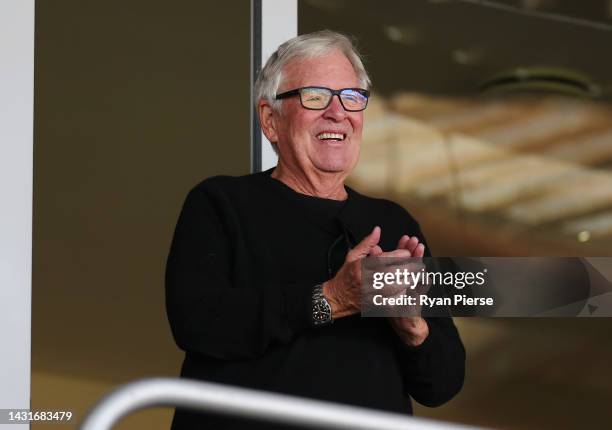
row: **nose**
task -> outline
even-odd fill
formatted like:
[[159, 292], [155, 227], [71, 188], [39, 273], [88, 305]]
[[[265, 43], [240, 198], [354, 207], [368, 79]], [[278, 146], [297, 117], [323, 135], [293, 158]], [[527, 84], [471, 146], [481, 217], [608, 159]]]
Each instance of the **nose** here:
[[343, 120], [347, 117], [347, 113], [341, 103], [338, 95], [334, 95], [331, 100], [330, 105], [326, 108], [324, 112], [323, 117], [338, 122]]

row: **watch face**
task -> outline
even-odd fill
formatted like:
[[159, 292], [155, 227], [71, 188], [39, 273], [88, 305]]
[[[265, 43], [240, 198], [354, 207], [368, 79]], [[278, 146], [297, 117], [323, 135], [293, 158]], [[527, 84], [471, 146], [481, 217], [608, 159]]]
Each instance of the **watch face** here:
[[331, 315], [331, 310], [328, 304], [325, 300], [321, 300], [316, 302], [313, 307], [313, 318], [315, 322], [326, 322], [330, 319]]

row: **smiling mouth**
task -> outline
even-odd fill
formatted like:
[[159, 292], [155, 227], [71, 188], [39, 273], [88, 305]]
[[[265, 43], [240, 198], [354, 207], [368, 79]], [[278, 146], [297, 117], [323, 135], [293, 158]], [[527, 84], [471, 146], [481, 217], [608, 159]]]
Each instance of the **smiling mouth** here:
[[346, 137], [346, 134], [340, 133], [328, 132], [325, 132], [321, 133], [316, 136], [319, 140], [324, 141], [333, 141], [337, 142], [344, 141]]

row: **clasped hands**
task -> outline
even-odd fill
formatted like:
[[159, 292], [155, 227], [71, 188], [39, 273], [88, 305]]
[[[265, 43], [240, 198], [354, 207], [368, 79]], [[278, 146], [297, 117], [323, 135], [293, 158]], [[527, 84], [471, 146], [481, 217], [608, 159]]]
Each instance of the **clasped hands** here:
[[[345, 317], [359, 312], [361, 307], [362, 269], [361, 260], [367, 256], [406, 258], [415, 257], [423, 257], [425, 248], [416, 236], [412, 237], [405, 235], [400, 238], [396, 249], [385, 253], [379, 245], [381, 230], [377, 225], [361, 242], [348, 252], [344, 263], [334, 278], [323, 284], [323, 293], [330, 305], [334, 319]], [[429, 333], [429, 328], [426, 321], [421, 316], [411, 316], [409, 317], [388, 317], [391, 326], [404, 343], [411, 346], [418, 346], [426, 339]]]

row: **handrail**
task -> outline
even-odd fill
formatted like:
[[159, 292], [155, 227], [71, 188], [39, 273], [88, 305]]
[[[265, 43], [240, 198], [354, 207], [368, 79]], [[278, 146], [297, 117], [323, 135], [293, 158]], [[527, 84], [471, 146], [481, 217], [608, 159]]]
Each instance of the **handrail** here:
[[134, 411], [149, 407], [160, 406], [175, 406], [257, 420], [301, 426], [319, 427], [323, 429], [364, 430], [459, 430], [475, 429], [475, 427], [439, 422], [432, 420], [315, 400], [206, 382], [182, 379], [160, 378], [152, 378], [133, 382], [118, 388], [101, 399], [87, 415], [78, 430], [108, 430], [123, 417]]

